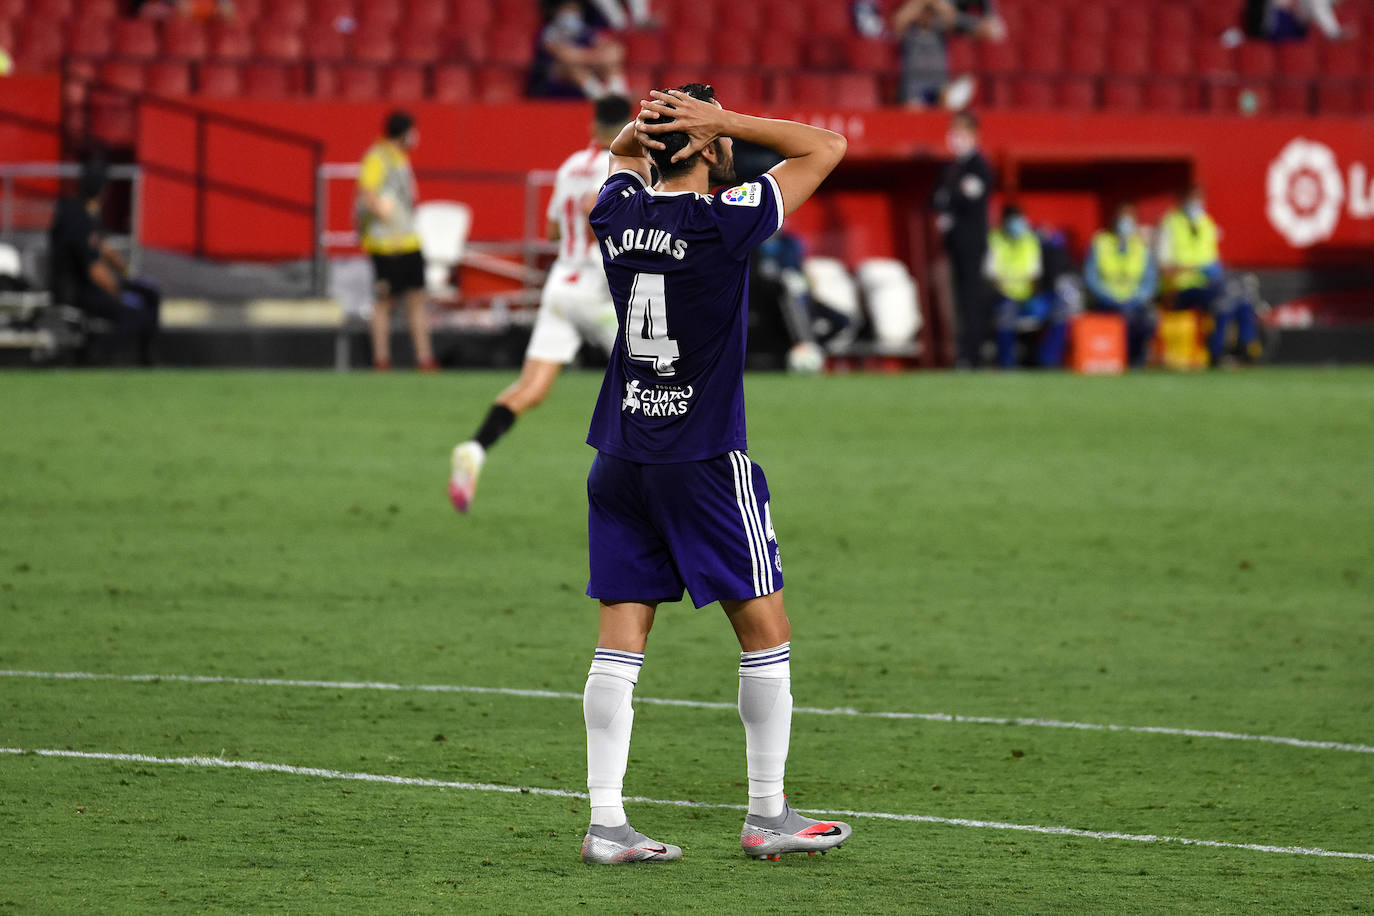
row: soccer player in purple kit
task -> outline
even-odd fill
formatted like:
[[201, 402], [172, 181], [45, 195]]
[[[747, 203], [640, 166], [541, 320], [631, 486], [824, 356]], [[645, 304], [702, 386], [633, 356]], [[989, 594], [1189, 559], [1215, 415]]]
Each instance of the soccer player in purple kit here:
[[[587, 594], [600, 600], [600, 633], [584, 694], [591, 821], [582, 849], [582, 861], [600, 864], [676, 860], [682, 849], [650, 839], [629, 825], [621, 799], [633, 721], [632, 698], [658, 603], [681, 600], [685, 588], [697, 608], [719, 601], [740, 643], [739, 713], [745, 729], [749, 803], [740, 841], [745, 852], [758, 859], [788, 852], [825, 852], [850, 838], [848, 824], [809, 819], [789, 809], [782, 791], [791, 724], [790, 625], [783, 604], [781, 566], [763, 471], [748, 458], [743, 390], [749, 256], [812, 194], [843, 157], [847, 141], [837, 133], [799, 123], [746, 116], [722, 108], [708, 85], [690, 84], [665, 92], [655, 91], [611, 146], [610, 173], [590, 214], [619, 321], [619, 336], [595, 407], [587, 442], [598, 450], [588, 477], [590, 578]], [[784, 160], [763, 177], [711, 194], [710, 188], [735, 182], [731, 137], [775, 150]], [[651, 167], [657, 167], [660, 181], [651, 187]]]

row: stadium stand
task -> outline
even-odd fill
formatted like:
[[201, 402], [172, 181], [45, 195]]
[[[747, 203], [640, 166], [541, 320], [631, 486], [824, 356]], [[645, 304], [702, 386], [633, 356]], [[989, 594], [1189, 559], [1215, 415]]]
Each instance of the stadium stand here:
[[[142, 90], [177, 95], [224, 92], [227, 77], [199, 72], [231, 61], [239, 64], [239, 90], [320, 96], [343, 90], [349, 98], [413, 97], [420, 90], [426, 98], [499, 102], [521, 94], [540, 24], [537, 2], [494, 4], [452, 0], [287, 0], [238, 2], [238, 22], [128, 19], [114, 0], [3, 0], [0, 4], [0, 38], [9, 41], [17, 72], [46, 72], [64, 65], [79, 79], [104, 70], [72, 65], [161, 61], [190, 67], [188, 82], [162, 71], [142, 83]], [[1374, 0], [1347, 0], [1339, 10], [1357, 38], [1333, 42], [1318, 35], [1279, 46], [1248, 39], [1235, 48], [1222, 44], [1222, 33], [1239, 25], [1242, 3], [1207, 0], [1170, 0], [1149, 5], [1118, 0], [1087, 4], [1058, 0], [1002, 0], [998, 7], [1008, 26], [1008, 38], [999, 42], [951, 38], [948, 49], [952, 73], [975, 76], [979, 107], [1189, 111], [1243, 110], [1297, 114], [1362, 113], [1374, 110], [1374, 53], [1366, 39], [1374, 25]], [[894, 99], [897, 68], [895, 42], [858, 36], [843, 0], [766, 0], [750, 5], [726, 0], [661, 0], [655, 8], [666, 30], [624, 34], [629, 74], [636, 88], [704, 70], [748, 105], [838, 101], [863, 109]], [[249, 79], [250, 68], [306, 62], [304, 80]], [[339, 67], [372, 68], [371, 78], [349, 68], [341, 82]], [[419, 66], [423, 73], [390, 69], [399, 64]]]

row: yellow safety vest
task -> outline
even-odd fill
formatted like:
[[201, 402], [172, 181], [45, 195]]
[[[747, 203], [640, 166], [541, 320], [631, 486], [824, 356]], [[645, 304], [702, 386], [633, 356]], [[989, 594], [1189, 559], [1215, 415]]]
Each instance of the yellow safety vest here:
[[[388, 255], [404, 254], [420, 250], [421, 244], [414, 226], [414, 212], [416, 201], [415, 182], [408, 155], [394, 143], [380, 140], [370, 148], [362, 160], [358, 182], [359, 193], [355, 205], [355, 215], [363, 249], [371, 254]], [[362, 194], [364, 190], [378, 196], [387, 195], [395, 201], [395, 208], [390, 219], [383, 221], [366, 207]]]
[[1104, 287], [1117, 302], [1128, 302], [1139, 289], [1148, 267], [1148, 249], [1143, 239], [1137, 234], [1130, 235], [1123, 252], [1118, 235], [1112, 232], [1101, 231], [1094, 236], [1092, 243], [1096, 266]]
[[989, 249], [992, 256], [992, 271], [994, 283], [999, 291], [1007, 298], [1018, 301], [1028, 301], [1034, 293], [1035, 273], [1041, 258], [1041, 244], [1035, 232], [1030, 232], [1019, 238], [1014, 238], [999, 230], [994, 230], [989, 237]]
[[1172, 210], [1164, 218], [1161, 231], [1167, 233], [1172, 255], [1173, 267], [1188, 268], [1172, 278], [1165, 274], [1165, 283], [1169, 292], [1207, 287], [1209, 280], [1199, 268], [1215, 263], [1219, 260], [1218, 232], [1215, 223], [1208, 214], [1202, 213], [1194, 224], [1181, 210]]

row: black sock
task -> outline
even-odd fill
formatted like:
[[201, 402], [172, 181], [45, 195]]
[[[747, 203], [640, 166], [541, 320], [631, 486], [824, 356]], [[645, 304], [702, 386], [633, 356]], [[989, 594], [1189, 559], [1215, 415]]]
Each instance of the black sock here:
[[474, 438], [485, 450], [490, 449], [513, 425], [517, 416], [508, 408], [500, 404], [493, 404]]

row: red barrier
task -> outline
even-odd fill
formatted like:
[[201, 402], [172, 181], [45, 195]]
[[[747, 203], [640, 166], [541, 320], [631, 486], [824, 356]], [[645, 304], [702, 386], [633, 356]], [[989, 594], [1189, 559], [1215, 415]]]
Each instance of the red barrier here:
[[[1137, 199], [1146, 222], [1157, 219], [1178, 187], [1196, 178], [1207, 188], [1209, 207], [1224, 231], [1223, 256], [1231, 265], [1255, 267], [1360, 266], [1374, 257], [1374, 122], [1345, 118], [992, 113], [984, 117], [985, 146], [1035, 221], [1062, 227], [1079, 252], [1119, 198]], [[864, 254], [907, 254], [919, 247], [919, 211], [941, 158], [946, 121], [943, 115], [890, 110], [858, 113], [784, 109], [768, 113], [832, 126], [850, 138], [850, 155], [817, 201], [794, 217], [793, 227], [819, 249], [853, 259]], [[589, 109], [582, 104], [556, 103], [457, 107], [428, 103], [413, 106], [422, 131], [416, 166], [506, 174], [553, 168], [585, 139]], [[328, 161], [355, 161], [375, 137], [389, 106], [375, 103], [237, 100], [204, 102], [208, 109], [320, 138]], [[270, 218], [260, 206], [226, 200], [216, 204], [211, 252], [252, 249], [268, 256], [303, 257], [299, 225]], [[305, 191], [298, 168], [279, 168], [264, 140], [240, 139], [211, 148], [206, 165], [214, 175], [250, 175], [270, 194], [298, 199]], [[508, 181], [474, 182], [445, 189], [475, 207], [474, 239], [518, 238], [523, 228], [523, 196]], [[182, 208], [148, 202], [149, 243], [180, 245]], [[164, 158], [185, 141], [156, 118], [143, 119], [139, 140], [140, 157]], [[346, 214], [349, 192], [340, 189], [330, 204]]]

